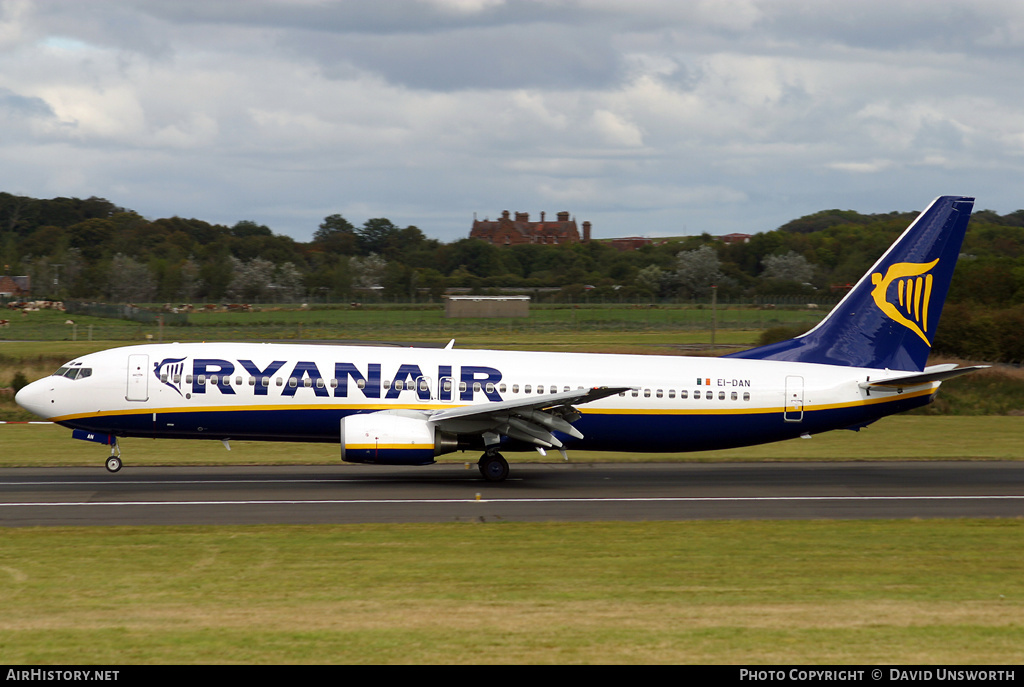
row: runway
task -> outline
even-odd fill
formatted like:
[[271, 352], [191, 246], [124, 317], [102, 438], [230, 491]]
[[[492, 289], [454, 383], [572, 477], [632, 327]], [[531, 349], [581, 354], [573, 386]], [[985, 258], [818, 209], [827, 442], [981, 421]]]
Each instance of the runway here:
[[586, 521], [617, 520], [1024, 517], [1024, 462], [998, 461], [961, 462], [653, 464], [512, 464], [512, 475], [502, 484], [483, 482], [474, 465], [446, 464], [414, 468], [388, 468], [371, 466], [227, 467], [127, 467], [116, 475], [99, 468], [10, 468], [0, 471], [0, 526], [36, 526], [417, 522]]

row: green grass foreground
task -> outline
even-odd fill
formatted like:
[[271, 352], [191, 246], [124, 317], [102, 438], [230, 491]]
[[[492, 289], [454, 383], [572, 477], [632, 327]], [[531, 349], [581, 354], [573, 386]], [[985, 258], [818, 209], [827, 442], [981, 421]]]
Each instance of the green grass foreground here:
[[276, 663], [890, 663], [895, 664], [1018, 663], [1024, 646], [1024, 522], [1019, 520], [844, 522], [478, 523], [322, 526], [38, 528], [0, 530], [0, 662], [11, 664]]
[[[859, 432], [836, 431], [801, 439], [744, 448], [703, 452], [652, 454], [576, 451], [569, 450], [570, 461], [578, 463], [691, 461], [697, 462], [757, 461], [941, 460], [1024, 460], [1024, 416], [897, 416], [883, 419]], [[137, 466], [214, 465], [342, 465], [338, 444], [232, 441], [230, 452], [217, 440], [178, 440], [129, 438], [119, 440], [126, 469]], [[0, 425], [0, 467], [91, 466], [101, 470], [109, 449], [103, 445], [71, 439], [71, 430], [54, 425], [8, 425]], [[513, 468], [520, 462], [561, 462], [558, 452], [549, 452], [546, 458], [535, 452], [506, 454]], [[476, 462], [479, 453], [463, 452], [438, 457], [439, 462]], [[345, 463], [348, 469], [360, 469]]]

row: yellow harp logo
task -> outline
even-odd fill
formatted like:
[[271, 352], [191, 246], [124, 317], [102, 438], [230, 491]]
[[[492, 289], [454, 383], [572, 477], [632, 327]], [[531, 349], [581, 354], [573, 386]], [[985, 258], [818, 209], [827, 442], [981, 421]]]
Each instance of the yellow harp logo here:
[[[890, 266], [884, 277], [879, 273], [872, 273], [871, 278], [874, 288], [871, 294], [877, 306], [891, 319], [913, 331], [930, 347], [931, 345], [925, 334], [928, 330], [928, 315], [933, 279], [930, 271], [940, 261], [937, 259], [929, 263], [897, 263]], [[895, 282], [898, 305], [888, 300], [889, 289]]]

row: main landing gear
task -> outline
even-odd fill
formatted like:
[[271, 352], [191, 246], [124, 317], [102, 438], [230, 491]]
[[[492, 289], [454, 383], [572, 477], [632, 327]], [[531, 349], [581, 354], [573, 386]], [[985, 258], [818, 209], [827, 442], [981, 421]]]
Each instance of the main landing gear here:
[[478, 463], [479, 470], [484, 479], [490, 482], [500, 482], [505, 480], [509, 473], [509, 466], [507, 462], [501, 454], [496, 452], [488, 452], [483, 454]]

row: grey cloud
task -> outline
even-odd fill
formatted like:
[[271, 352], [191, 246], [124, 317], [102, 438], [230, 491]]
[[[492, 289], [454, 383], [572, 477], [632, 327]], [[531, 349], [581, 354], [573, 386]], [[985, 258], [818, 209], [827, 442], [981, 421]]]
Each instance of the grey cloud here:
[[535, 25], [515, 30], [504, 28], [485, 28], [452, 32], [442, 35], [356, 35], [339, 38], [329, 35], [308, 35], [289, 37], [286, 42], [291, 50], [313, 56], [330, 76], [351, 77], [350, 67], [378, 74], [389, 82], [413, 88], [444, 91], [471, 89], [563, 88], [568, 89], [604, 88], [616, 83], [622, 77], [622, 61], [602, 35], [586, 31], [565, 32], [557, 26]]
[[829, 3], [783, 0], [774, 3], [770, 13], [766, 13], [759, 28], [780, 39], [799, 42], [803, 48], [827, 44], [862, 49], [889, 50], [950, 50], [965, 51], [978, 50], [1014, 13], [1011, 6], [984, 2], [968, 3], [948, 2], [924, 3], [907, 0], [890, 2], [872, 1]]
[[0, 110], [10, 115], [28, 118], [49, 118], [55, 116], [52, 109], [42, 98], [20, 95], [6, 88], [0, 87]]
[[478, 11], [447, 10], [437, 4], [412, 0], [389, 0], [385, 2], [367, 2], [363, 0], [340, 0], [322, 3], [285, 2], [270, 0], [248, 0], [244, 2], [211, 2], [207, 0], [173, 0], [163, 1], [139, 0], [129, 3], [137, 11], [177, 24], [211, 24], [229, 26], [244, 26], [290, 30], [311, 30], [335, 33], [401, 34], [428, 33], [462, 28], [513, 24], [574, 16], [558, 3], [516, 2], [483, 7]]

